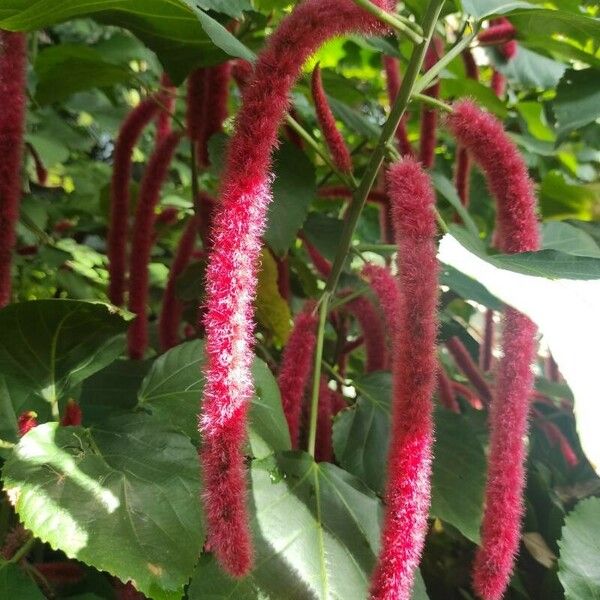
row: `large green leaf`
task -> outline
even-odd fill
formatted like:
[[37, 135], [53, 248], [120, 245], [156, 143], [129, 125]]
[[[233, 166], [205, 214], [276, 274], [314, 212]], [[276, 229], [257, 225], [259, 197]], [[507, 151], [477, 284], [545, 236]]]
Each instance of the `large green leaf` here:
[[482, 284], [474, 279], [467, 276], [451, 266], [441, 263], [440, 278], [440, 284], [447, 286], [466, 300], [472, 300], [489, 308], [495, 310], [502, 310], [504, 306], [502, 302], [488, 291]]
[[542, 230], [543, 234], [543, 247], [547, 249], [552, 249], [579, 256], [586, 256], [600, 258], [600, 248], [591, 235], [579, 228], [565, 222], [553, 221], [543, 224]]
[[[436, 436], [432, 480], [432, 501], [431, 514], [453, 525], [469, 539], [478, 542], [485, 481], [485, 457], [476, 433], [464, 417], [444, 411], [438, 411], [435, 416]], [[335, 453], [340, 465], [367, 483], [371, 489], [382, 492], [385, 482], [390, 431], [391, 377], [389, 373], [374, 373], [357, 380], [354, 384], [360, 396], [354, 406], [343, 411], [334, 422], [333, 439]]]
[[596, 69], [573, 70], [569, 68], [560, 81], [553, 104], [553, 108], [560, 132], [564, 133], [586, 125], [595, 121], [600, 115], [600, 70]]
[[[190, 0], [109, 0], [90, 2], [83, 0], [64, 0], [58, 4], [53, 0], [13, 0], [10, 7], [0, 7], [0, 27], [10, 30], [30, 30], [39, 29], [74, 18], [92, 16], [103, 23], [120, 26], [130, 30], [159, 55], [161, 61], [178, 84], [193, 67], [215, 64], [223, 61], [228, 54], [252, 60], [253, 55], [224, 27]], [[220, 0], [202, 0], [201, 7], [226, 10], [236, 16], [243, 5], [238, 2], [224, 2]], [[226, 7], [231, 4], [232, 11], [228, 11]]]
[[565, 590], [567, 600], [600, 600], [600, 498], [590, 498], [580, 502], [566, 518], [562, 533], [562, 538], [559, 542], [560, 554], [558, 576]]
[[[110, 86], [128, 81], [132, 74], [130, 70], [120, 65], [109, 62], [103, 59], [102, 55], [94, 49], [87, 46], [70, 44], [63, 44], [55, 46], [51, 46], [41, 51], [38, 55], [35, 62], [35, 71], [38, 79], [35, 100], [41, 105], [63, 100], [76, 92], [93, 88], [100, 88]], [[59, 80], [61, 85], [56, 85]]]
[[508, 13], [513, 10], [521, 8], [536, 8], [532, 3], [521, 0], [506, 0], [502, 1], [494, 0], [462, 0], [462, 6], [465, 12], [479, 19], [485, 18], [489, 16]]
[[33, 393], [38, 394], [50, 403], [54, 403], [72, 388], [113, 361], [124, 348], [123, 334], [127, 328], [127, 322], [123, 314], [105, 304], [71, 300], [40, 300], [10, 305], [0, 311], [0, 328], [2, 335], [0, 342], [0, 374], [13, 379]]
[[23, 437], [3, 468], [3, 483], [24, 525], [38, 537], [73, 558], [115, 575], [124, 581], [133, 580], [137, 588], [155, 600], [179, 600], [196, 562], [203, 540], [200, 504], [200, 486], [197, 453], [186, 437], [148, 415], [131, 415], [107, 420], [104, 425], [86, 429], [79, 427], [60, 427], [55, 423], [40, 425]]
[[[204, 342], [200, 340], [194, 340], [177, 346], [157, 359], [143, 382], [138, 395], [138, 406], [148, 410], [160, 419], [188, 435], [195, 444], [199, 442], [197, 420], [204, 383], [203, 369], [205, 361]], [[256, 358], [253, 367], [254, 380], [256, 393], [252, 400], [250, 411], [249, 441], [253, 455], [261, 459], [276, 450], [290, 449], [291, 445], [277, 384], [272, 374], [264, 362]]]
[[549, 10], [545, 8], [537, 8], [533, 10], [518, 10], [511, 12], [510, 19], [517, 31], [519, 36], [527, 40], [527, 35], [568, 38], [579, 41], [583, 46], [587, 40], [597, 40], [600, 35], [600, 20], [577, 12], [570, 12], [563, 10]]
[[532, 51], [520, 45], [517, 53], [513, 59], [508, 62], [500, 61], [495, 64], [496, 68], [512, 82], [526, 88], [533, 88], [550, 89], [555, 87], [563, 75], [566, 68], [563, 64], [538, 53]]
[[316, 181], [315, 168], [304, 152], [289, 142], [285, 142], [275, 154], [274, 159], [274, 165], [275, 179], [273, 185], [273, 201], [269, 207], [268, 218], [268, 224], [264, 239], [274, 252], [280, 255], [285, 254], [305, 221], [309, 205], [316, 195]]
[[37, 586], [33, 581], [18, 565], [6, 563], [0, 565], [0, 598], [19, 600], [44, 600], [45, 597]]
[[572, 217], [592, 220], [595, 206], [598, 201], [597, 195], [592, 188], [567, 182], [563, 174], [556, 170], [550, 170], [543, 178], [540, 189], [540, 201], [542, 212], [545, 217], [561, 218]]

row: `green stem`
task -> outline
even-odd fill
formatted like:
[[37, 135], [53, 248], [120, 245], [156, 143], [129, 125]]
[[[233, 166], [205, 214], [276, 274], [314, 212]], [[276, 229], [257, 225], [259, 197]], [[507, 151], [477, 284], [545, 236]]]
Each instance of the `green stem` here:
[[330, 298], [330, 294], [325, 292], [321, 298], [319, 309], [319, 320], [314, 361], [314, 368], [312, 394], [311, 399], [308, 444], [308, 452], [314, 459], [315, 453], [317, 424], [320, 383], [324, 336]]
[[402, 33], [412, 40], [415, 44], [419, 44], [424, 40], [412, 27], [407, 24], [411, 21], [388, 12], [379, 7], [368, 0], [354, 0], [355, 3], [376, 17], [381, 21], [396, 30]]
[[421, 44], [414, 46], [400, 90], [391, 110], [390, 115], [383, 127], [381, 135], [374, 149], [359, 186], [348, 208], [345, 219], [341, 242], [324, 291], [331, 295], [336, 289], [359, 217], [385, 157], [387, 146], [395, 132], [409, 102], [427, 49], [434, 32], [435, 26], [445, 0], [430, 0], [423, 22], [424, 37]]
[[36, 540], [32, 535], [20, 548], [19, 548], [8, 562], [15, 564], [24, 558], [30, 551]]
[[453, 107], [438, 99], [432, 97], [425, 94], [416, 93], [412, 95], [412, 99], [422, 103], [441, 110], [448, 113], [453, 113]]
[[334, 302], [330, 303], [329, 310], [333, 311], [334, 310], [362, 296], [369, 290], [369, 286], [364, 286], [343, 297], [338, 299]]
[[362, 252], [370, 252], [368, 251], [377, 252], [396, 252], [398, 248], [396, 244], [359, 244], [357, 247], [358, 250]]
[[353, 189], [357, 188], [353, 177], [342, 172], [338, 169], [329, 156], [321, 147], [319, 143], [311, 136], [309, 132], [305, 129], [292, 117], [289, 114], [286, 118], [286, 122], [316, 153], [339, 178], [347, 185]]

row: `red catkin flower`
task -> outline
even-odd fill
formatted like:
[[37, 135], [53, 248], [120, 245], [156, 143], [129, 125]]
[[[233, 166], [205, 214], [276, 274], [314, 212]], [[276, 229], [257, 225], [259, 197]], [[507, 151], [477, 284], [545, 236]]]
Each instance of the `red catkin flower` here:
[[253, 67], [252, 63], [243, 59], [239, 59], [233, 62], [231, 75], [234, 80], [240, 89], [243, 90], [252, 77], [253, 73]]
[[334, 397], [336, 393], [328, 387], [328, 381], [323, 377], [320, 382], [319, 392], [316, 439], [315, 450], [315, 460], [319, 462], [331, 462], [333, 458], [332, 433], [334, 403], [337, 403]]
[[[429, 168], [433, 166], [435, 158], [435, 150], [437, 138], [436, 132], [437, 124], [437, 114], [436, 110], [423, 106], [421, 112], [420, 146], [419, 155], [419, 159], [425, 168]], [[427, 70], [431, 69], [443, 54], [443, 43], [440, 38], [434, 36], [426, 53], [424, 61], [424, 69]], [[433, 98], [438, 98], [440, 91], [440, 84], [438, 80], [423, 93]]]
[[[207, 270], [207, 311], [206, 315], [207, 351], [206, 381], [200, 426], [203, 438], [201, 454], [205, 487], [204, 502], [209, 542], [222, 566], [234, 576], [244, 576], [252, 565], [252, 549], [247, 517], [245, 468], [242, 450], [245, 438], [247, 405], [252, 393], [251, 373], [253, 332], [253, 303], [256, 287], [256, 275], [267, 211], [271, 198], [269, 169], [279, 127], [289, 106], [289, 93], [305, 62], [326, 40], [349, 32], [371, 34], [385, 30], [380, 23], [349, 0], [307, 0], [298, 4], [272, 35], [258, 58], [252, 80], [246, 86], [234, 133], [230, 143], [222, 181], [220, 209], [216, 215], [213, 230], [213, 247]], [[390, 8], [381, 0], [378, 5]]]
[[433, 434], [433, 393], [436, 385], [437, 363], [436, 353], [438, 282], [438, 267], [434, 238], [436, 231], [434, 212], [435, 195], [428, 177], [416, 161], [409, 158], [391, 166], [388, 172], [388, 183], [399, 253], [399, 282], [401, 301], [398, 310], [399, 327], [395, 333], [393, 376], [392, 430], [388, 460], [388, 476], [385, 493], [386, 510], [383, 524], [381, 550], [371, 583], [371, 600], [408, 600], [411, 596], [415, 570], [419, 562], [425, 538], [429, 508]]
[[[499, 600], [507, 587], [518, 547], [523, 509], [524, 467], [525, 452], [524, 439], [527, 432], [529, 401], [533, 385], [532, 363], [535, 355], [535, 325], [525, 316], [512, 308], [506, 308], [504, 320], [502, 346], [503, 356], [498, 365], [496, 390], [490, 413], [490, 443], [486, 506], [482, 527], [482, 544], [476, 555], [473, 576], [473, 585], [478, 595], [485, 600]], [[504, 131], [502, 123], [470, 102], [458, 102], [447, 123], [458, 141], [466, 147], [485, 175], [489, 188], [497, 203], [496, 232], [496, 244], [502, 252], [512, 253], [538, 250], [540, 241], [533, 184], [528, 175], [526, 166], [516, 147]]]
[[28, 531], [24, 528], [22, 524], [17, 524], [6, 534], [3, 545], [0, 549], [0, 557], [7, 561], [11, 560], [16, 553], [27, 541], [30, 535]]
[[316, 340], [316, 330], [318, 321], [314, 302], [307, 302], [302, 312], [299, 313], [295, 319], [293, 328], [284, 351], [277, 381], [280, 389], [282, 404], [288, 427], [293, 448], [298, 449], [303, 395], [312, 370], [313, 357]]
[[28, 433], [32, 429], [38, 425], [37, 413], [33, 411], [28, 411], [20, 415], [17, 422], [19, 436], [21, 437]]
[[484, 372], [490, 371], [492, 366], [494, 339], [494, 311], [491, 309], [487, 309], [485, 315], [483, 338], [480, 345], [479, 364], [480, 369]]
[[437, 384], [438, 398], [441, 405], [452, 412], [459, 413], [460, 411], [460, 406], [456, 398], [452, 384], [452, 382], [441, 364], [439, 363], [437, 375]]
[[138, 104], [128, 115], [121, 126], [114, 148], [112, 180], [111, 185], [111, 199], [110, 216], [107, 239], [107, 252], [109, 264], [109, 299], [114, 305], [119, 306], [123, 305], [126, 282], [127, 248], [129, 212], [129, 191], [132, 168], [132, 160], [133, 150], [143, 130], [159, 112], [160, 108], [155, 97], [149, 97]]
[[318, 63], [313, 70], [311, 82], [312, 95], [316, 111], [317, 119], [333, 161], [337, 168], [343, 173], [352, 173], [352, 161], [350, 153], [343, 137], [337, 127], [335, 118], [329, 105], [323, 85], [320, 68]]
[[147, 308], [149, 281], [148, 265], [152, 247], [155, 218], [155, 209], [158, 203], [162, 186], [166, 178], [173, 155], [181, 138], [181, 133], [172, 131], [155, 149], [148, 163], [141, 185], [132, 234], [132, 248], [135, 250], [131, 253], [129, 287], [129, 300], [128, 307], [136, 316], [128, 331], [128, 347], [130, 358], [139, 359], [143, 358], [148, 342], [148, 327]]
[[365, 347], [366, 361], [365, 369], [367, 373], [378, 371], [385, 370], [387, 365], [388, 360], [383, 323], [380, 315], [373, 303], [366, 296], [361, 296], [349, 302], [346, 305], [348, 312], [354, 316], [358, 323], [363, 333]]
[[549, 354], [546, 359], [544, 367], [545, 367], [546, 376], [550, 382], [560, 382], [561, 376], [560, 371], [558, 365], [551, 354]]
[[223, 124], [227, 117], [228, 112], [229, 87], [231, 76], [231, 62], [227, 62], [208, 69], [207, 82], [207, 97], [205, 114], [204, 145], [201, 149], [199, 157], [203, 165], [209, 165], [208, 146], [208, 142], [212, 136], [223, 131]]
[[467, 78], [477, 81], [479, 80], [479, 69], [473, 54], [470, 49], [466, 48], [461, 54], [465, 70], [465, 74]]
[[205, 145], [206, 110], [208, 81], [208, 69], [204, 68], [199, 68], [190, 73], [187, 82], [186, 115], [186, 124], [188, 136], [192, 142], [196, 143], [198, 159], [200, 155], [200, 150]]
[[16, 224], [18, 219], [21, 196], [21, 169], [23, 157], [26, 102], [26, 70], [27, 66], [26, 43], [26, 34], [14, 33], [0, 30], [0, 127], [0, 300], [0, 308], [6, 306], [11, 300], [11, 275], [12, 263], [11, 256], [16, 240]]
[[500, 97], [504, 96], [506, 89], [506, 78], [499, 71], [495, 70], [492, 72], [491, 88], [499, 99]]
[[456, 381], [452, 380], [451, 383], [453, 389], [455, 393], [462, 397], [469, 403], [471, 407], [477, 410], [483, 410], [483, 405], [477, 394], [468, 386]]
[[501, 17], [503, 18], [494, 19], [489, 27], [479, 32], [477, 38], [480, 45], [493, 45], [502, 44], [513, 40], [516, 34], [516, 29], [508, 19]]
[[73, 399], [69, 399], [65, 407], [65, 411], [61, 420], [61, 426], [77, 426], [81, 425], [82, 421], [82, 413], [81, 408], [77, 402]]
[[175, 109], [176, 95], [176, 89], [173, 85], [167, 73], [162, 73], [160, 83], [161, 89], [158, 95], [158, 99], [160, 111], [156, 119], [156, 144], [158, 145], [171, 132], [172, 128], [171, 124], [172, 120], [172, 115]]
[[73, 562], [50, 562], [46, 563], [37, 563], [34, 565], [36, 570], [43, 575], [45, 579], [54, 584], [61, 585], [71, 585], [80, 581], [85, 575], [84, 569], [79, 565]]
[[[320, 198], [336, 198], [351, 199], [353, 194], [352, 190], [344, 186], [323, 186], [317, 190], [317, 196]], [[388, 199], [385, 192], [378, 190], [371, 190], [367, 198], [367, 202], [378, 204], [388, 204]]]
[[170, 270], [166, 288], [163, 297], [161, 312], [159, 319], [159, 337], [162, 350], [165, 351], [179, 344], [179, 329], [183, 308], [181, 301], [176, 297], [176, 286], [177, 280], [189, 263], [195, 248], [198, 235], [198, 218], [194, 216], [189, 219], [179, 242]]
[[283, 299], [289, 303], [291, 299], [292, 294], [291, 290], [289, 262], [288, 257], [280, 257], [273, 253], [271, 253], [276, 263], [277, 269], [277, 284], [279, 293]]
[[467, 349], [458, 337], [454, 336], [446, 341], [446, 346], [454, 359], [455, 363], [477, 391], [483, 400], [487, 403], [491, 402], [492, 394], [490, 387]]
[[[394, 102], [400, 89], [401, 81], [399, 71], [399, 60], [390, 56], [384, 55], [382, 59], [386, 76], [386, 80], [388, 96], [390, 107]], [[408, 137], [407, 126], [408, 115], [404, 114], [399, 124], [395, 134], [401, 154], [410, 156], [414, 155], [414, 151]]]

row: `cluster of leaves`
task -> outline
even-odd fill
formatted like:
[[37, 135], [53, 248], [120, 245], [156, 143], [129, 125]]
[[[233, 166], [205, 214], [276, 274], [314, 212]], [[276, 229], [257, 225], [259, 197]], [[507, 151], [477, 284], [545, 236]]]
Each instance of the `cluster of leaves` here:
[[[32, 154], [28, 154], [14, 269], [15, 303], [0, 311], [0, 456], [3, 460], [0, 545], [7, 543], [19, 520], [31, 534], [25, 534], [26, 559], [0, 561], [0, 597], [34, 599], [46, 596], [87, 600], [116, 598], [115, 576], [155, 600], [219, 598], [259, 599], [364, 598], [378, 547], [390, 420], [391, 376], [387, 371], [365, 374], [362, 348], [350, 354], [343, 391], [349, 404], [332, 425], [335, 464], [317, 463], [305, 453], [292, 450], [274, 374], [291, 320], [306, 298], [318, 298], [323, 284], [298, 236], [311, 242], [326, 259], [333, 260], [342, 235], [343, 201], [319, 198], [319, 189], [339, 182], [313, 147], [293, 145], [284, 134], [274, 162], [275, 181], [257, 300], [258, 340], [248, 444], [252, 521], [257, 566], [249, 578], [234, 582], [221, 572], [204, 545], [196, 419], [203, 387], [201, 335], [159, 355], [155, 333], [147, 361], [126, 361], [124, 336], [132, 315], [105, 305], [107, 288], [106, 235], [113, 142], [120, 123], [140, 95], [156, 88], [163, 68], [179, 86], [192, 69], [234, 58], [251, 59], [292, 3], [282, 0], [116, 0], [92, 6], [83, 1], [0, 0], [0, 28], [31, 31], [27, 139], [49, 171], [47, 184], [38, 185]], [[467, 95], [504, 120], [538, 184], [545, 250], [516, 257], [497, 255], [489, 250], [494, 218], [493, 203], [479, 173], [473, 173], [469, 212], [461, 211], [465, 227], [450, 232], [468, 251], [504, 273], [562, 280], [600, 279], [600, 101], [600, 25], [596, 7], [569, 0], [499, 3], [489, 0], [447, 1], [438, 33], [451, 41], [460, 33], [463, 19], [475, 21], [506, 13], [518, 31], [519, 52], [508, 64], [492, 49], [476, 49], [482, 80], [469, 80], [458, 56], [441, 72], [441, 99], [448, 102]], [[527, 506], [521, 555], [508, 596], [515, 599], [600, 598], [600, 555], [596, 542], [600, 512], [600, 481], [584, 454], [572, 410], [573, 396], [567, 384], [546, 378], [541, 354], [536, 369], [537, 402], [529, 443]], [[461, 414], [437, 409], [431, 526], [414, 599], [470, 598], [469, 570], [479, 535], [485, 479], [486, 413], [461, 398]], [[319, 61], [330, 104], [352, 151], [356, 176], [360, 178], [385, 118], [386, 96], [380, 56], [385, 52], [405, 64], [412, 48], [409, 40], [352, 38], [329, 42], [306, 68]], [[463, 264], [448, 257], [442, 275], [440, 350], [445, 340], [457, 335], [475, 358], [479, 354], [483, 310], [518, 302], [513, 289], [486, 289]], [[158, 225], [151, 265], [151, 314], [158, 314], [170, 264], [185, 223], [194, 208], [190, 147], [184, 140], [176, 154], [158, 211], [175, 208], [177, 217]], [[364, 288], [355, 271], [365, 259], [383, 264], [391, 255], [380, 227], [378, 206], [366, 205], [354, 239], [357, 257], [347, 261], [340, 286], [346, 291]], [[460, 201], [453, 186], [454, 142], [440, 129], [433, 176], [443, 220], [453, 222]], [[203, 261], [192, 262], [178, 280], [178, 296], [186, 305], [185, 320], [193, 326], [203, 295]], [[200, 187], [216, 195], [226, 142], [234, 123], [226, 122], [226, 132], [209, 140], [211, 166], [200, 174]], [[296, 118], [319, 139], [307, 76], [295, 87], [293, 101]], [[54, 420], [73, 397], [83, 410], [82, 426], [61, 428]], [[154, 140], [150, 129], [136, 149], [132, 199]], [[576, 455], [577, 465], [570, 464], [542, 425], [553, 422]], [[325, 361], [333, 365], [339, 357], [338, 332], [330, 322], [325, 331]], [[498, 99], [488, 86], [493, 68], [503, 72], [509, 83], [507, 99]], [[44, 565], [68, 561], [80, 567], [77, 578], [54, 578]], [[277, 259], [289, 266], [291, 300], [284, 300], [277, 285]], [[33, 409], [40, 424], [19, 440], [18, 416]], [[418, 142], [420, 105], [413, 103], [407, 124], [410, 140]], [[454, 381], [469, 383], [444, 350], [439, 356]], [[419, 21], [424, 3], [410, 0], [404, 10]], [[181, 122], [185, 113], [183, 86], [179, 88], [175, 117]], [[239, 107], [240, 95], [232, 84], [230, 115]], [[569, 305], [553, 318], [569, 320]], [[590, 332], [599, 321], [589, 313]], [[349, 336], [361, 335], [351, 322]]]

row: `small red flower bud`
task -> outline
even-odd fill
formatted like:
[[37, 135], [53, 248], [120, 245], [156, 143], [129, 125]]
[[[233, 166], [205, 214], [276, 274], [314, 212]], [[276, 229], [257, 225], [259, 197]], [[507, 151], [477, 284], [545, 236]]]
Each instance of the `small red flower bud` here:
[[19, 436], [22, 437], [26, 434], [32, 429], [38, 425], [37, 413], [33, 411], [28, 411], [20, 415], [18, 419], [18, 428]]

